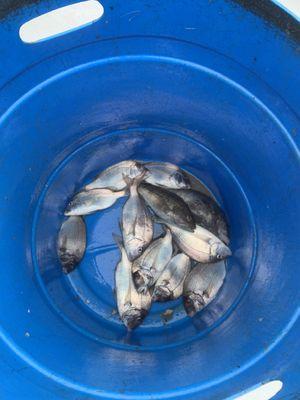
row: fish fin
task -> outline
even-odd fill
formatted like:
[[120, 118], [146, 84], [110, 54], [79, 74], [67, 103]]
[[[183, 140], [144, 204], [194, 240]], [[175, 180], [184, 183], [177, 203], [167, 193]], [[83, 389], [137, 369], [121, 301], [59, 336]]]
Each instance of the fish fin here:
[[151, 217], [153, 222], [155, 223], [162, 224], [164, 225], [165, 223], [166, 222], [162, 219], [158, 217], [154, 214], [152, 214]]
[[175, 242], [174, 244], [173, 242], [173, 252], [172, 257], [174, 257], [179, 254], [181, 253], [181, 251]]
[[149, 171], [145, 169], [141, 174], [141, 175], [135, 178], [131, 178], [126, 175], [127, 174], [122, 174], [123, 179], [125, 182], [128, 188], [130, 189], [130, 187], [134, 185], [137, 187], [144, 179], [146, 175], [147, 177], [147, 172], [149, 175]]

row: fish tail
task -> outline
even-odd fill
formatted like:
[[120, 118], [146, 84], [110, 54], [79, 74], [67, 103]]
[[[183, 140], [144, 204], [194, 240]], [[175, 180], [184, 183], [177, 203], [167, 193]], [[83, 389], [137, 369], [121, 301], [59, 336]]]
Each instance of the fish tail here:
[[127, 186], [127, 188], [131, 189], [129, 188], [133, 185], [134, 181], [134, 178], [130, 178], [128, 175], [124, 174], [122, 174], [123, 178], [123, 179], [125, 182]]
[[144, 179], [148, 171], [146, 170], [144, 170], [139, 176], [135, 178], [131, 178], [125, 174], [123, 174], [123, 178], [126, 184], [130, 191], [132, 187], [136, 189], [138, 186]]
[[142, 182], [149, 172], [149, 170], [145, 169], [144, 170], [137, 178], [136, 176], [135, 181], [138, 186], [141, 182]]

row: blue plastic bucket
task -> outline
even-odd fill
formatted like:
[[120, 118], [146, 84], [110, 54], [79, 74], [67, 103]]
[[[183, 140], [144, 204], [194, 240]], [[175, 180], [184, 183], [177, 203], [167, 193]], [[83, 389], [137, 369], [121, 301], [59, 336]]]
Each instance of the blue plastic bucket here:
[[[279, 378], [284, 385], [277, 398], [293, 399], [299, 392], [299, 227], [300, 199], [298, 142], [300, 135], [299, 113], [300, 93], [299, 25], [287, 14], [269, 1], [142, 1], [103, 0], [104, 14], [100, 20], [79, 30], [35, 44], [22, 43], [18, 31], [23, 23], [38, 15], [71, 3], [67, 0], [6, 2], [0, 10], [0, 82], [1, 178], [0, 182], [1, 232], [0, 397], [4, 399], [208, 399], [223, 399], [263, 382]], [[98, 171], [122, 159], [168, 160], [179, 165], [203, 181], [220, 202], [230, 223], [232, 257], [228, 260], [226, 281], [217, 299], [193, 319], [186, 317], [180, 300], [167, 304], [155, 304], [143, 325], [129, 336], [114, 311], [113, 270], [119, 256], [111, 235], [117, 231], [122, 201], [103, 213], [87, 217], [88, 245], [86, 254], [79, 268], [68, 276], [64, 276], [57, 259], [55, 243], [67, 200]], [[173, 319], [165, 324], [159, 315], [170, 306], [175, 310]]]

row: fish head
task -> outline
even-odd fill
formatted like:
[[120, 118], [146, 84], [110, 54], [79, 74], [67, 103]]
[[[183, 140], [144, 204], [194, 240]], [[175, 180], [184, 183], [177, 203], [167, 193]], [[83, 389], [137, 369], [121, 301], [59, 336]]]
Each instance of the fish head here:
[[170, 179], [172, 187], [179, 189], [188, 189], [191, 187], [189, 179], [183, 172], [179, 171], [176, 171], [170, 175]]
[[153, 295], [152, 296], [152, 300], [155, 301], [161, 302], [171, 300], [172, 294], [169, 289], [165, 286], [156, 286], [154, 289]]
[[200, 293], [189, 292], [184, 295], [183, 300], [185, 310], [189, 317], [192, 317], [198, 312], [204, 308], [206, 304], [205, 299]]
[[145, 314], [144, 310], [142, 310], [135, 308], [129, 308], [122, 316], [122, 320], [127, 328], [129, 329], [127, 330], [131, 330], [135, 328], [141, 324], [145, 316]]
[[217, 260], [219, 261], [223, 260], [228, 257], [232, 254], [230, 249], [225, 244], [220, 241], [220, 242], [213, 243], [211, 247], [211, 253], [213, 260]]
[[127, 243], [126, 248], [127, 253], [129, 261], [134, 261], [137, 257], [141, 256], [146, 246], [141, 240], [137, 239], [133, 239]]
[[60, 255], [59, 253], [61, 264], [62, 262], [62, 268], [64, 273], [67, 274], [71, 272], [75, 269], [77, 265], [80, 261], [80, 258], [75, 254], [73, 254], [69, 252], [64, 248], [61, 248], [60, 251]]
[[146, 291], [152, 285], [153, 279], [151, 272], [145, 269], [138, 269], [135, 273], [134, 271], [133, 277], [135, 285], [137, 288], [138, 292], [142, 293]]
[[68, 274], [74, 270], [75, 270], [76, 266], [76, 262], [73, 261], [75, 260], [69, 260], [68, 262], [64, 262], [63, 265], [62, 269], [64, 273], [64, 274]]

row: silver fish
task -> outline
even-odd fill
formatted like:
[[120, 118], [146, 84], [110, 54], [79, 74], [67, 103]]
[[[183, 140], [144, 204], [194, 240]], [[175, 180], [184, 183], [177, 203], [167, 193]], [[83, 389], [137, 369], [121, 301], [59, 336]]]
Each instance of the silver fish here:
[[172, 246], [172, 237], [171, 232], [167, 228], [165, 235], [153, 241], [149, 246], [139, 258], [134, 261], [133, 265], [132, 270], [134, 281], [139, 292], [146, 292], [156, 281], [170, 260], [172, 256], [173, 247]]
[[182, 198], [188, 206], [193, 216], [196, 223], [197, 224], [210, 231], [219, 238], [227, 245], [229, 244], [228, 228], [224, 213], [215, 200], [205, 194], [195, 190], [171, 190], [171, 192]]
[[72, 199], [68, 205], [65, 211], [65, 216], [78, 215], [88, 215], [97, 211], [106, 209], [113, 205], [119, 198], [126, 195], [126, 190], [115, 192], [110, 189], [104, 189], [94, 189], [86, 191], [84, 190], [76, 194]]
[[126, 188], [127, 184], [123, 177], [128, 177], [133, 179], [139, 176], [146, 170], [144, 166], [140, 163], [136, 161], [132, 160], [126, 160], [113, 165], [106, 169], [97, 176], [92, 182], [85, 186], [86, 191], [87, 190], [103, 188], [108, 188], [115, 191], [120, 191]]
[[140, 325], [151, 306], [151, 296], [149, 292], [142, 293], [138, 293], [133, 282], [131, 268], [132, 270], [132, 265], [122, 244], [121, 238], [115, 237], [121, 253], [121, 259], [117, 265], [115, 272], [115, 281], [117, 304], [118, 311], [121, 319], [127, 328], [130, 330]]
[[153, 235], [153, 221], [143, 199], [139, 195], [137, 188], [140, 182], [143, 178], [143, 173], [141, 176], [132, 180], [125, 177], [129, 187], [130, 195], [123, 208], [122, 215], [122, 222], [121, 226], [124, 244], [126, 250], [130, 261], [132, 261], [142, 254], [145, 248], [148, 246], [152, 239]]
[[192, 270], [184, 282], [183, 295], [184, 306], [187, 313], [190, 317], [192, 317], [210, 303], [216, 296], [224, 281], [226, 273], [224, 262], [221, 262], [213, 264], [197, 264]]
[[139, 187], [139, 192], [145, 200], [148, 205], [153, 211], [157, 216], [164, 220], [168, 223], [173, 224], [181, 228], [186, 229], [192, 231], [195, 227], [195, 223], [192, 214], [188, 207], [182, 199], [176, 195], [165, 189], [152, 185], [148, 183], [142, 183]]
[[173, 164], [166, 162], [149, 162], [144, 164], [149, 172], [145, 178], [145, 181], [149, 183], [154, 185], [168, 188], [179, 189], [186, 189], [190, 188], [190, 184], [189, 179], [185, 173], [177, 166]]
[[175, 242], [180, 249], [191, 258], [199, 262], [206, 263], [210, 263], [222, 260], [231, 255], [230, 249], [217, 237], [207, 230], [198, 225], [197, 224], [194, 231], [192, 232], [182, 229], [174, 225], [169, 224], [164, 221], [160, 219], [156, 219], [157, 222], [162, 223], [168, 226], [172, 233]]
[[183, 290], [183, 286], [186, 276], [190, 273], [191, 265], [190, 258], [184, 254], [180, 253], [173, 257], [167, 265], [158, 279], [155, 285], [154, 291], [152, 297], [152, 301], [164, 301], [173, 300], [179, 298], [182, 294]]
[[84, 220], [78, 216], [72, 216], [62, 223], [58, 237], [57, 246], [57, 253], [63, 268], [63, 272], [67, 274], [74, 270], [80, 262], [84, 255], [86, 247], [86, 228]]

